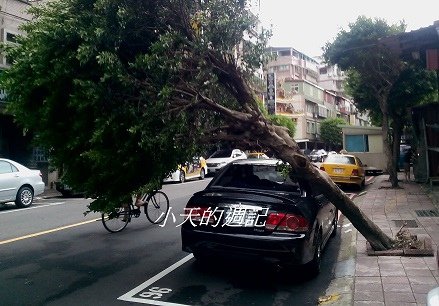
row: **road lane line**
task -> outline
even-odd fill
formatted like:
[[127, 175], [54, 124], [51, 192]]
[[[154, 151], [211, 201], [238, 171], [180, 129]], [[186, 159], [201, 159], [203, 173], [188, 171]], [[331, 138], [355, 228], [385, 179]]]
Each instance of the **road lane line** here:
[[54, 206], [59, 205], [66, 204], [66, 202], [56, 202], [52, 203], [43, 205], [34, 206], [26, 208], [17, 209], [0, 212], [0, 214], [4, 214], [8, 213], [19, 212], [34, 209], [41, 208], [49, 206]]
[[167, 268], [133, 289], [118, 298], [118, 300], [122, 300], [130, 302], [135, 302], [139, 303], [156, 305], [177, 306], [189, 306], [184, 304], [173, 303], [151, 299], [141, 298], [134, 297], [134, 296], [171, 272], [188, 261], [193, 258], [193, 254], [190, 254], [185, 257]]
[[95, 222], [101, 220], [100, 218], [96, 219], [95, 219], [69, 225], [56, 228], [44, 231], [31, 234], [19, 237], [6, 240], [2, 241], [0, 241], [0, 245], [1, 245], [17, 241], [31, 238], [51, 233], [59, 231], [66, 229], [71, 228], [90, 223]]

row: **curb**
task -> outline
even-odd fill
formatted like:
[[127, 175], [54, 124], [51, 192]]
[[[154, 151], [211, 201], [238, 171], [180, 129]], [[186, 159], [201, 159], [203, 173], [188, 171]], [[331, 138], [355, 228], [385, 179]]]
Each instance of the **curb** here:
[[[350, 222], [344, 215], [341, 215], [342, 220], [339, 220], [339, 224], [342, 230], [346, 229], [350, 235], [348, 236], [346, 232], [340, 233], [341, 237], [340, 245], [342, 246], [338, 254], [334, 272], [335, 277], [329, 284], [325, 292], [325, 297], [318, 305], [326, 305], [349, 306], [353, 305], [354, 293], [355, 261], [356, 262], [356, 250], [357, 231]], [[348, 228], [348, 223], [351, 226]]]

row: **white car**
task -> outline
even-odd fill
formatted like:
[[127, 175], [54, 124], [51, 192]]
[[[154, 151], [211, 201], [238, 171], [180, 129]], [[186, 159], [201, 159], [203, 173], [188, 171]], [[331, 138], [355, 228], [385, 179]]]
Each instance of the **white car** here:
[[45, 187], [40, 170], [32, 170], [12, 160], [0, 158], [0, 203], [14, 202], [17, 207], [22, 208], [30, 206], [33, 202], [33, 197], [44, 192]]
[[328, 153], [323, 149], [318, 150], [314, 149], [309, 155], [309, 159], [310, 158], [312, 162], [323, 162], [323, 161], [328, 155]]
[[241, 159], [245, 159], [247, 158], [246, 154], [242, 151], [238, 149], [226, 149], [222, 150], [219, 150], [215, 152], [206, 160], [208, 171], [210, 173], [214, 173], [218, 171], [224, 167], [226, 165], [231, 162], [235, 160]]

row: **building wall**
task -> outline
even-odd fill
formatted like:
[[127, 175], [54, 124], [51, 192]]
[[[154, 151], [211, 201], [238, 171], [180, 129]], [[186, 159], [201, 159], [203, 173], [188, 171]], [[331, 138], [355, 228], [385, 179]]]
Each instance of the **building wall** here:
[[[27, 1], [11, 0], [0, 0], [0, 24], [1, 28], [0, 33], [0, 38], [2, 42], [7, 42], [13, 40], [13, 36], [20, 34], [19, 26], [25, 22], [29, 21], [31, 17], [27, 12], [30, 5]], [[8, 66], [8, 64], [5, 57], [0, 54], [0, 68], [4, 68]]]
[[[382, 127], [374, 127], [354, 126], [345, 125], [341, 126], [343, 135], [343, 147], [344, 149], [360, 158], [363, 163], [370, 167], [375, 167], [382, 170], [386, 170], [386, 157], [383, 150], [382, 131]], [[347, 141], [348, 136], [367, 136], [368, 142], [368, 152], [357, 151], [353, 151], [349, 150], [348, 146]]]

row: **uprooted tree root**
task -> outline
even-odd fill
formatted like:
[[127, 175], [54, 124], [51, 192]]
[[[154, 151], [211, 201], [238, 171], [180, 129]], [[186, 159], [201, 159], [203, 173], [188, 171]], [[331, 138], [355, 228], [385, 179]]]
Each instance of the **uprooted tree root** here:
[[394, 240], [393, 249], [421, 249], [423, 245], [422, 241], [418, 240], [417, 236], [410, 233], [409, 230], [403, 228], [408, 224], [404, 223], [398, 231], [396, 235]]

